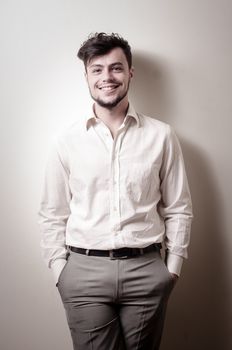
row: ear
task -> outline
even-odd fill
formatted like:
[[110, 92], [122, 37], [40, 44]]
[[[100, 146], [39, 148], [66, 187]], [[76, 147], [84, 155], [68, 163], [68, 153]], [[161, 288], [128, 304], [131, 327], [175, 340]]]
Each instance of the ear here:
[[130, 78], [133, 78], [134, 74], [134, 69], [133, 65], [130, 69], [129, 74], [130, 72]]

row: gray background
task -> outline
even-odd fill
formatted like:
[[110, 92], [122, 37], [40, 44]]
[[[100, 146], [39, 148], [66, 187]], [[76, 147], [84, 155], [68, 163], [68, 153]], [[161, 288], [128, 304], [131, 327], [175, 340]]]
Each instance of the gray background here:
[[1, 76], [0, 88], [1, 128], [0, 142], [1, 170], [1, 226], [0, 245], [1, 249], [0, 322], [0, 350], [7, 350], [65, 350], [71, 350], [71, 343], [62, 305], [51, 274], [42, 261], [39, 245], [40, 236], [37, 224], [37, 214], [46, 159], [54, 135], [77, 119], [82, 117], [90, 100], [84, 78], [82, 64], [75, 58], [78, 47], [91, 31], [120, 32], [132, 45], [134, 56], [135, 76], [131, 89], [131, 99], [138, 110], [172, 124], [181, 140], [193, 199], [195, 217], [189, 258], [184, 264], [182, 276], [170, 299], [162, 350], [231, 349], [231, 306], [232, 284], [231, 272], [232, 254], [231, 174], [232, 50], [232, 2], [224, 0], [158, 0], [98, 1], [50, 0], [30, 1], [2, 0], [0, 4], [1, 48], [0, 62]]

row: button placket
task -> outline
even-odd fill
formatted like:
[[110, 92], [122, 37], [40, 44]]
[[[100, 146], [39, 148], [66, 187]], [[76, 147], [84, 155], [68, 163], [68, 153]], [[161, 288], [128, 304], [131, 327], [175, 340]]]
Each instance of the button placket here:
[[[114, 167], [111, 168], [115, 171], [112, 172], [113, 177], [114, 191], [114, 201], [116, 210], [115, 214], [115, 218], [116, 224], [114, 224], [112, 231], [120, 231], [121, 229], [121, 213], [120, 192], [120, 153], [124, 137], [129, 126], [130, 119], [129, 122], [120, 129], [118, 131], [116, 138], [115, 137], [113, 148], [115, 153], [114, 158]], [[117, 235], [117, 238], [115, 235], [115, 246], [117, 246], [117, 242], [120, 241], [120, 235]]]
[[113, 142], [111, 135], [110, 136], [109, 131], [104, 131], [103, 138], [104, 136], [104, 140], [109, 150], [110, 149], [111, 151]]
[[112, 148], [113, 142], [112, 136], [109, 130], [105, 124], [104, 123], [101, 123], [97, 124], [97, 125], [99, 133], [99, 137], [100, 136], [102, 140], [109, 152], [111, 152]]
[[117, 135], [114, 141], [112, 149], [111, 166], [111, 191], [110, 195], [111, 209], [111, 223], [112, 231], [115, 231], [120, 230], [120, 209], [119, 196], [120, 198], [119, 189], [119, 147], [120, 143], [119, 141], [120, 137], [121, 136]]

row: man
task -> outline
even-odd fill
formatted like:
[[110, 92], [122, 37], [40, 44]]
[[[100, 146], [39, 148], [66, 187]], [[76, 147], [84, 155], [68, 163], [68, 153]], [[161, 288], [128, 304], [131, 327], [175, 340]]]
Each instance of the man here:
[[[42, 233], [42, 247], [45, 260], [54, 272], [55, 280], [65, 308], [75, 350], [111, 350], [159, 349], [168, 297], [180, 274], [183, 258], [187, 258], [192, 213], [190, 196], [180, 146], [172, 129], [166, 124], [136, 112], [128, 99], [129, 85], [134, 73], [130, 47], [127, 41], [116, 34], [95, 33], [81, 47], [77, 55], [84, 62], [86, 79], [94, 104], [92, 110], [86, 114], [86, 119], [79, 120], [59, 137], [49, 158], [46, 173], [45, 183], [39, 216]], [[160, 249], [163, 241], [167, 249], [166, 262], [161, 258]]]

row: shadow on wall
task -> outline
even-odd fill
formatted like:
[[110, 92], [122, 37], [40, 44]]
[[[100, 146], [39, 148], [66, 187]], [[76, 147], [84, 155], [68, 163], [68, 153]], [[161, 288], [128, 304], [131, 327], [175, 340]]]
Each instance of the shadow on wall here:
[[[218, 190], [211, 167], [203, 151], [187, 140], [180, 139], [185, 161], [193, 201], [194, 215], [191, 244], [189, 250], [189, 259], [184, 263], [181, 277], [170, 299], [161, 350], [204, 350], [208, 349], [215, 350], [231, 350], [229, 328], [231, 304], [230, 306], [229, 278], [230, 274], [222, 236], [223, 224], [221, 208], [222, 199]], [[161, 64], [153, 59], [140, 55], [135, 55], [134, 64], [136, 68], [136, 79], [131, 90], [131, 99], [137, 110], [149, 115], [163, 115], [168, 116], [175, 105], [171, 102], [171, 85], [168, 80], [168, 74], [164, 72]], [[168, 122], [175, 127], [175, 120], [164, 120]]]
[[[133, 65], [135, 68], [135, 75], [131, 83], [130, 90], [129, 94], [134, 105], [135, 109], [144, 114], [151, 116], [170, 116], [171, 114], [170, 108], [172, 108], [175, 102], [171, 100], [172, 98], [170, 82], [168, 79], [168, 75], [166, 69], [164, 69], [164, 62], [157, 61], [159, 60], [151, 56], [144, 56], [144, 53], [137, 52], [133, 54]], [[171, 125], [171, 120], [169, 121]]]

